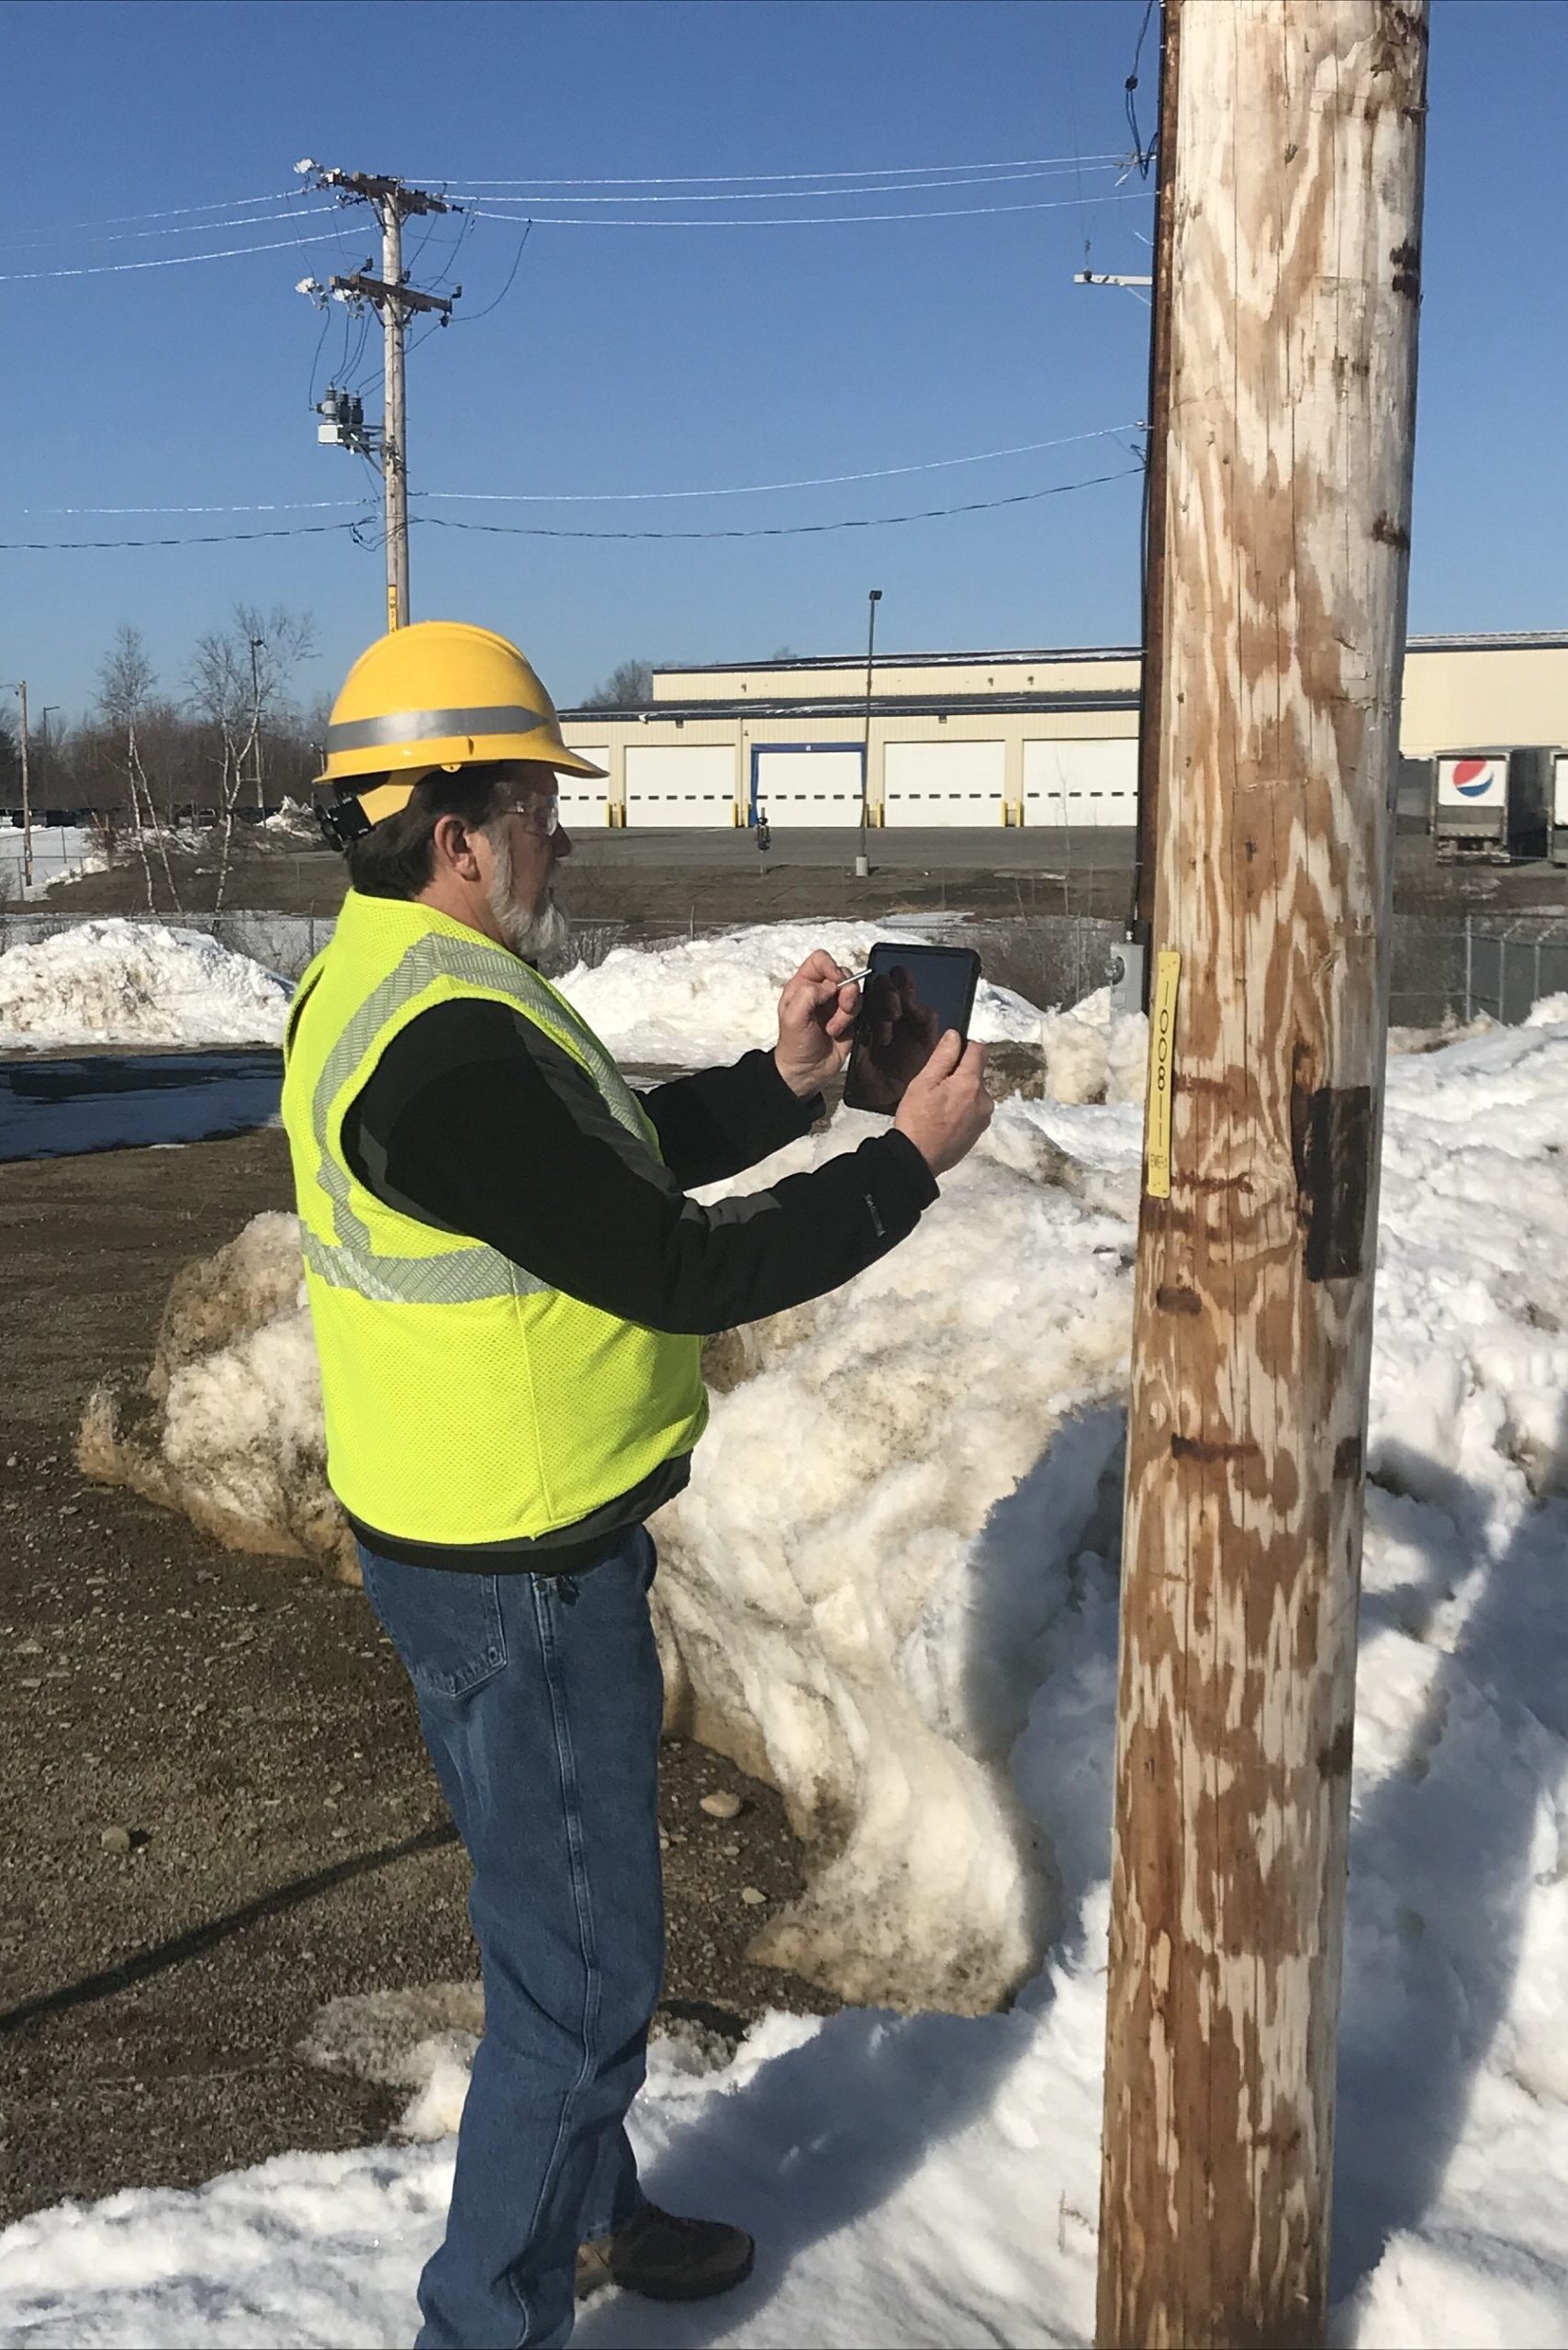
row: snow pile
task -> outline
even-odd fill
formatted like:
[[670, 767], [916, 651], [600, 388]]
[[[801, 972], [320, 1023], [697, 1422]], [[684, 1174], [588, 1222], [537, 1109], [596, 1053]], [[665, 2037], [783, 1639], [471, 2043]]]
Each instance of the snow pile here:
[[178, 1509], [218, 1540], [246, 1551], [321, 1558], [347, 1581], [359, 1579], [352, 1539], [325, 1479], [325, 1446], [319, 1369], [305, 1297], [297, 1218], [266, 1211], [212, 1257], [184, 1269], [172, 1285], [150, 1370], [140, 1388], [127, 1393], [101, 1385], [89, 1399], [77, 1445], [83, 1474], [129, 1488], [164, 1506]]
[[[865, 968], [870, 946], [879, 940], [914, 945], [928, 943], [908, 931], [842, 922], [761, 925], [650, 948], [616, 947], [595, 968], [578, 964], [558, 984], [611, 1051], [622, 1059], [649, 1066], [670, 1062], [688, 1069], [729, 1059], [777, 1037], [778, 998], [781, 988], [816, 947], [826, 947], [848, 971]], [[980, 980], [970, 1034], [981, 1041], [1038, 1043], [1041, 1013], [1020, 996]]]
[[1069, 1103], [1141, 1102], [1145, 1092], [1148, 1050], [1148, 1015], [1114, 1013], [1108, 986], [1089, 995], [1071, 1008], [1047, 1011], [1041, 1020], [1041, 1041], [1046, 1061], [1045, 1090], [1054, 1099]]
[[264, 817], [252, 830], [268, 841], [288, 845], [307, 844], [314, 847], [321, 845], [322, 837], [313, 809], [286, 797], [279, 808]]
[[[781, 1789], [798, 1833], [826, 1840], [833, 1857], [811, 1870], [804, 1896], [763, 1928], [753, 1953], [857, 1998], [975, 2011], [999, 2004], [1037, 1964], [1050, 1919], [1048, 1852], [1013, 1803], [1004, 1774], [1062, 1597], [1051, 1572], [1079, 1542], [1118, 1441], [1130, 1308], [1127, 1170], [1079, 1160], [1050, 1128], [1048, 1105], [1010, 1101], [913, 1238], [842, 1291], [733, 1336], [739, 1382], [719, 1396], [688, 1490], [655, 1521], [663, 1561], [658, 1595], [673, 1719]], [[797, 1144], [726, 1190], [746, 1190], [855, 1147], [879, 1122], [841, 1110], [827, 1133]]]
[[[584, 2345], [1088, 2341], [1092, 2330], [1115, 1663], [1115, 1409], [1089, 1403], [1125, 1309], [1138, 1124], [1131, 1107], [1013, 1102], [998, 1113], [989, 1155], [952, 1185], [916, 1240], [856, 1284], [867, 1337], [838, 1299], [752, 1335], [751, 1375], [717, 1400], [706, 1466], [661, 1528], [673, 1638], [695, 1673], [720, 1649], [793, 1801], [842, 1737], [868, 1772], [857, 1840], [868, 1972], [888, 1964], [876, 1911], [892, 1898], [904, 1933], [945, 1952], [973, 1898], [1011, 1912], [1014, 1951], [1034, 1930], [1027, 1839], [1048, 1845], [1058, 1937], [1050, 1958], [1006, 2014], [767, 2018], [716, 2073], [656, 2053], [633, 2126], [649, 2192], [671, 2208], [721, 2212], [756, 2231], [763, 2251], [752, 2283], [713, 2310], [654, 2309], [609, 2294], [583, 2314]], [[1377, 2350], [1568, 2343], [1568, 1510], [1562, 1469], [1568, 1411], [1568, 1021], [1554, 1016], [1395, 1063], [1388, 1087], [1337, 2152], [1334, 2341]], [[450, 2145], [283, 2159], [190, 2193], [130, 2193], [27, 2219], [0, 2239], [0, 2341], [21, 2344], [393, 2344], [412, 2332], [414, 2279], [439, 2232], [452, 2170]], [[1031, 1452], [1014, 1404], [1022, 1324], [1058, 1366]], [[449, 2112], [452, 2079], [408, 2053]], [[1003, 1225], [993, 1261], [980, 1225]]]
[[291, 990], [277, 976], [202, 934], [154, 923], [112, 919], [76, 924], [34, 945], [18, 945], [0, 954], [0, 1048], [101, 1044], [134, 1046], [221, 1043], [280, 1043]]

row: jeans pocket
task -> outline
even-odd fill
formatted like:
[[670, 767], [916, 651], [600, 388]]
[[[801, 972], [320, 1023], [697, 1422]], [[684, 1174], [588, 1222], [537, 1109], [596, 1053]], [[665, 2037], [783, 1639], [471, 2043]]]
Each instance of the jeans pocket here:
[[651, 1591], [658, 1568], [658, 1555], [656, 1546], [645, 1525], [641, 1530], [646, 1555], [642, 1582], [642, 1588], [644, 1595]]
[[452, 1700], [466, 1696], [506, 1667], [508, 1652], [498, 1577], [409, 1565], [383, 1558], [360, 1548], [366, 1594], [420, 1695]]

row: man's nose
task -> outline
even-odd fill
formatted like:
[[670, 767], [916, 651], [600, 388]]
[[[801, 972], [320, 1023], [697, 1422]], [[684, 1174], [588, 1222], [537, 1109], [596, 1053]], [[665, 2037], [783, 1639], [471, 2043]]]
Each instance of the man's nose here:
[[574, 850], [571, 837], [564, 823], [558, 822], [552, 839], [554, 858], [559, 861], [570, 856]]

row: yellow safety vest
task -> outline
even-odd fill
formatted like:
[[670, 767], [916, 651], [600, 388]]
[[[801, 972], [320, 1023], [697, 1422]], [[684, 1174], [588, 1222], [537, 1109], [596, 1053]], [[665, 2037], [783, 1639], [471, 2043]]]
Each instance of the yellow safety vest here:
[[342, 1154], [342, 1122], [394, 1037], [427, 1008], [468, 998], [508, 1003], [580, 1064], [617, 1122], [658, 1158], [657, 1136], [604, 1046], [557, 990], [509, 951], [426, 905], [348, 893], [330, 945], [303, 977], [288, 1030], [283, 1105], [297, 1188], [308, 1289], [322, 1378], [330, 1483], [351, 1514], [369, 1528], [404, 1541], [446, 1546], [506, 1545], [577, 1524], [694, 1446], [708, 1418], [699, 1337], [651, 1331], [550, 1287], [483, 1242], [439, 1229], [383, 1204], [355, 1179]]

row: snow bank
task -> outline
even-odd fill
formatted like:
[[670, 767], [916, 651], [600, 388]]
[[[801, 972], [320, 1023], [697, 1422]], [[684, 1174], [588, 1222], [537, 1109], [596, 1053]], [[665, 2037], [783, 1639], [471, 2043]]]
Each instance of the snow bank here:
[[282, 805], [251, 829], [268, 842], [290, 846], [304, 843], [315, 847], [321, 845], [322, 837], [313, 808], [286, 797]]
[[[870, 945], [879, 940], [928, 944], [913, 932], [857, 923], [797, 923], [756, 926], [657, 947], [615, 947], [597, 968], [577, 965], [558, 983], [608, 1046], [622, 1059], [651, 1066], [667, 1062], [689, 1068], [735, 1058], [744, 1051], [776, 1040], [778, 990], [815, 947], [827, 947], [851, 971], [865, 968]], [[1041, 1013], [1020, 996], [981, 980], [970, 1033], [980, 1041], [1038, 1043]]]
[[1069, 1009], [1048, 1011], [1041, 1020], [1041, 1040], [1046, 1060], [1046, 1091], [1053, 1098], [1070, 1103], [1142, 1102], [1145, 1091], [1148, 1050], [1148, 1016], [1114, 1013], [1109, 986], [1095, 991]]
[[325, 1477], [325, 1445], [319, 1369], [306, 1303], [297, 1217], [271, 1211], [252, 1218], [232, 1243], [180, 1272], [171, 1288], [150, 1370], [140, 1386], [127, 1393], [104, 1384], [90, 1396], [77, 1446], [83, 1474], [128, 1487], [162, 1505], [180, 1510], [219, 1541], [246, 1551], [319, 1558], [346, 1580], [359, 1580], [353, 1541]]
[[76, 924], [34, 945], [18, 945], [0, 954], [0, 1048], [72, 1046], [280, 1042], [291, 990], [277, 976], [199, 933], [112, 918]]
[[[812, 1763], [844, 1740], [867, 1775], [858, 1839], [866, 1969], [887, 1964], [874, 1912], [891, 1897], [906, 1934], [944, 1950], [976, 1898], [1026, 1943], [1033, 1839], [1048, 1851], [1058, 1939], [1048, 1960], [1006, 2014], [767, 2018], [717, 2072], [656, 2056], [633, 2125], [649, 2191], [672, 2208], [722, 2211], [759, 2234], [756, 2277], [712, 2310], [655, 2309], [607, 2294], [580, 2321], [583, 2345], [1088, 2342], [1092, 2331], [1115, 1659], [1115, 1406], [1092, 1403], [1125, 1304], [1138, 1134], [1133, 1109], [1033, 1102], [999, 1112], [989, 1155], [952, 1186], [918, 1241], [857, 1283], [859, 1316], [836, 1300], [754, 1335], [740, 1382], [717, 1400], [706, 1466], [663, 1528], [671, 1637], [695, 1675], [725, 1646], [760, 1742], [810, 1793]], [[1568, 2344], [1568, 1507], [1561, 1470], [1568, 1369], [1568, 1021], [1485, 1035], [1394, 1065], [1388, 1091], [1337, 2151], [1334, 2342], [1379, 2349]], [[27, 2219], [0, 2238], [0, 2342], [19, 2344], [386, 2344], [409, 2338], [416, 2273], [438, 2235], [452, 2170], [450, 2145], [283, 2159], [189, 2193], [130, 2193]], [[1022, 1325], [1058, 1364], [1056, 1391], [1018, 1411]]]

